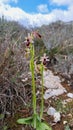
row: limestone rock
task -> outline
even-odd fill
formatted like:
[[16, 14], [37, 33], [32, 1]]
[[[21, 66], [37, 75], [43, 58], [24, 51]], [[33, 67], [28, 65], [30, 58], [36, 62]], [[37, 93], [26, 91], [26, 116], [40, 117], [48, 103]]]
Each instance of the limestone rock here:
[[46, 72], [45, 70], [43, 74], [44, 80], [44, 86], [48, 89], [45, 91], [44, 98], [45, 99], [47, 99], [51, 97], [60, 95], [64, 93], [65, 92], [67, 92], [65, 88], [62, 86], [61, 81], [59, 77], [60, 76], [53, 76], [55, 75], [51, 72], [53, 71], [48, 70]]

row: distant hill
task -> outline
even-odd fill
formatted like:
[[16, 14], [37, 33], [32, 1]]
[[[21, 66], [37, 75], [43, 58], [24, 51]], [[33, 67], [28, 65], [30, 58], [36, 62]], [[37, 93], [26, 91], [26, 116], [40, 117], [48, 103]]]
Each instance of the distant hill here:
[[[54, 22], [48, 25], [44, 25], [39, 28], [33, 28], [35, 29], [30, 28], [28, 29], [24, 27], [16, 22], [12, 21], [13, 22], [9, 21], [10, 22], [6, 21], [2, 16], [2, 19], [0, 19], [0, 43], [2, 43], [3, 43], [5, 47], [6, 46], [10, 43], [9, 42], [13, 44], [16, 42], [18, 44], [22, 43], [23, 41], [24, 43], [25, 37], [26, 35], [27, 37], [27, 34], [33, 30], [38, 30], [42, 36], [42, 40], [44, 41], [40, 41], [40, 43], [39, 45], [39, 41], [36, 42], [36, 47], [38, 42], [39, 46], [41, 45], [43, 48], [44, 44], [49, 51], [54, 50], [55, 53], [60, 52], [58, 53], [63, 53], [67, 54], [68, 50], [71, 53], [73, 53], [73, 22], [69, 22], [67, 23], [60, 21]], [[2, 48], [2, 47], [0, 47], [0, 53]], [[1, 46], [1, 44], [0, 45]]]
[[2, 16], [2, 20], [0, 17], [0, 62], [4, 61], [3, 60], [3, 57], [6, 49], [8, 48], [6, 47], [13, 48], [14, 45], [15, 47], [15, 45], [19, 47], [22, 42], [23, 44], [25, 37], [26, 35], [27, 37], [27, 32], [28, 34], [29, 30], [20, 25], [16, 22], [12, 21], [13, 22], [5, 20]]
[[[24, 35], [27, 35], [28, 31], [29, 30], [23, 27], [23, 26], [16, 22], [12, 21], [8, 21], [3, 18], [1, 19], [0, 17], [0, 42], [2, 42], [4, 41], [6, 37], [10, 38], [11, 41], [15, 39], [16, 41], [19, 36], [22, 41], [23, 39], [24, 41]], [[20, 36], [21, 36], [22, 37], [20, 37]], [[1, 40], [2, 40], [3, 41], [1, 41]]]
[[45, 45], [48, 50], [47, 54], [52, 58], [55, 57], [57, 60], [58, 61], [56, 65], [54, 67], [53, 65], [55, 72], [61, 72], [61, 73], [66, 75], [66, 76], [70, 74], [72, 75], [73, 73], [73, 21], [66, 23], [61, 21], [57, 21], [57, 22], [52, 23], [46, 26], [47, 25], [43, 25], [40, 29], [39, 27], [38, 29], [41, 34]]
[[57, 46], [60, 50], [60, 51], [65, 50], [64, 53], [66, 52], [66, 49], [69, 49], [70, 52], [73, 53], [73, 22], [71, 22], [65, 23], [61, 21], [57, 21], [57, 22], [52, 23], [48, 25], [43, 25], [42, 27], [38, 28], [38, 29], [42, 36], [44, 42], [47, 49], [51, 49], [56, 48], [57, 50]]
[[[4, 54], [4, 53], [7, 48], [8, 47], [12, 49], [15, 49], [17, 47], [19, 49], [24, 48], [25, 51], [25, 42], [24, 44], [25, 38], [28, 34], [29, 33], [34, 29], [30, 28], [28, 29], [24, 27], [18, 23], [13, 21], [8, 21], [4, 19], [4, 17], [3, 17], [1, 18], [0, 19], [0, 62], [2, 62]], [[44, 44], [45, 43], [41, 40], [43, 39], [39, 40], [36, 40], [35, 42], [36, 54], [40, 55], [39, 54], [41, 49], [41, 54], [42, 52], [43, 47], [45, 47]]]

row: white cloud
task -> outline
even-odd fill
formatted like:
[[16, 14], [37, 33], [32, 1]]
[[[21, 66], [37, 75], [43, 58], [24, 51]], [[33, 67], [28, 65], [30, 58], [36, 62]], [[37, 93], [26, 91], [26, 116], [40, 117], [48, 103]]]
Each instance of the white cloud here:
[[41, 13], [47, 13], [49, 11], [48, 8], [47, 4], [42, 4], [37, 6], [37, 10]]
[[73, 4], [73, 0], [51, 0], [49, 1], [53, 4], [56, 4], [60, 6], [61, 5], [69, 5]]
[[17, 0], [0, 0], [0, 4], [7, 4], [11, 2], [17, 3], [19, 1]]
[[48, 24], [57, 20], [68, 21], [72, 21], [73, 19], [73, 5], [70, 5], [68, 8], [68, 10], [56, 9], [55, 9], [50, 12], [46, 14], [36, 13], [38, 14], [30, 14], [25, 12], [25, 11], [18, 7], [13, 7], [8, 4], [1, 3], [0, 6], [0, 16], [1, 18], [3, 14], [4, 16], [7, 20], [13, 20], [17, 21], [27, 27], [30, 26], [34, 27], [35, 26], [40, 26], [44, 24], [48, 25]]
[[46, 24], [50, 23], [50, 22], [55, 20], [55, 15], [53, 14], [40, 14], [42, 13], [34, 14], [29, 14], [24, 11], [21, 9], [17, 7], [11, 7], [10, 5], [6, 5], [2, 4], [0, 8], [0, 18], [3, 14], [4, 16], [7, 20], [14, 20], [19, 22], [25, 26], [32, 26], [32, 27], [36, 26], [40, 26], [46, 23]]

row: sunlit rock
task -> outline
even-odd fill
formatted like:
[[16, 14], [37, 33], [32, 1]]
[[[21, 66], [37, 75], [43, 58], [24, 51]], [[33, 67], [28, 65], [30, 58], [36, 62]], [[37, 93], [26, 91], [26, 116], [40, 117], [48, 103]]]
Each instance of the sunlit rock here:
[[68, 93], [67, 96], [71, 98], [73, 98], [73, 93]]
[[53, 116], [54, 116], [54, 115], [56, 112], [55, 108], [51, 107], [49, 107], [47, 113], [48, 115]]
[[48, 89], [45, 91], [44, 98], [45, 99], [47, 99], [51, 97], [60, 95], [64, 93], [65, 92], [67, 92], [65, 88], [62, 86], [61, 81], [59, 77], [60, 76], [53, 76], [55, 75], [51, 72], [53, 71], [48, 70], [46, 72], [45, 70], [43, 74], [44, 78], [43, 76], [44, 80], [44, 86]]
[[56, 122], [56, 123], [60, 121], [61, 120], [61, 116], [59, 112], [56, 112], [54, 115], [54, 122]]

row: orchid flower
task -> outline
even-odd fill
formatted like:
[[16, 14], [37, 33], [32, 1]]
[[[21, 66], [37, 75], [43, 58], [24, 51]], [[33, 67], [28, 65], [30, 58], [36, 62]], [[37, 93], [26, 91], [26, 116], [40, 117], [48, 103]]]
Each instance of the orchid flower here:
[[32, 32], [32, 34], [34, 37], [35, 38], [41, 38], [41, 36], [37, 31], [33, 31], [35, 32]]
[[24, 42], [26, 43], [26, 47], [30, 47], [30, 44], [33, 43], [34, 43], [32, 34], [28, 33], [28, 35], [29, 36], [25, 37], [25, 41]]
[[46, 65], [47, 61], [49, 61], [48, 56], [47, 57], [45, 52], [42, 58], [41, 56], [40, 62], [41, 61], [44, 66]]

